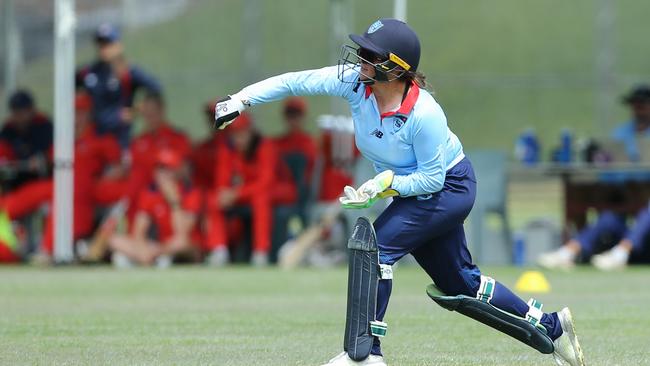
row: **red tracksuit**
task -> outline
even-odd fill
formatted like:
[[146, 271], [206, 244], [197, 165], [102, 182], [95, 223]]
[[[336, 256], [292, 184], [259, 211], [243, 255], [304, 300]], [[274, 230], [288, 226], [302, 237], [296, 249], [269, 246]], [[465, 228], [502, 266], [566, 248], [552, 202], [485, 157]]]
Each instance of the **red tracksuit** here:
[[[132, 140], [129, 152], [131, 159], [131, 166], [130, 173], [128, 178], [118, 180], [110, 179], [102, 180], [97, 187], [97, 200], [104, 204], [113, 203], [124, 197], [128, 197], [131, 202], [136, 202], [139, 192], [147, 187], [153, 181], [153, 172], [156, 166], [156, 161], [159, 151], [163, 149], [170, 149], [185, 159], [189, 156], [191, 148], [190, 142], [186, 135], [174, 129], [169, 124], [165, 124], [154, 131], [144, 133]], [[134, 203], [129, 210], [129, 216], [132, 217], [135, 205]]]
[[[95, 202], [94, 197], [94, 186], [106, 166], [114, 163], [118, 163], [120, 158], [120, 148], [115, 138], [111, 136], [98, 136], [91, 125], [75, 140], [74, 189], [74, 213], [73, 236], [75, 240], [90, 234], [93, 228]], [[53, 194], [53, 179], [47, 179], [28, 183], [1, 199], [2, 207], [13, 220], [31, 213], [45, 203], [51, 202]], [[46, 219], [43, 241], [44, 252], [51, 253], [53, 248], [53, 229], [54, 221], [53, 216], [50, 212]]]
[[199, 144], [198, 144], [193, 148], [190, 159], [193, 167], [193, 182], [197, 187], [207, 191], [213, 189], [215, 186], [214, 177], [215, 179], [215, 169], [217, 162], [217, 147], [226, 142], [222, 134], [214, 134], [213, 136]]
[[275, 141], [280, 156], [285, 156], [289, 154], [296, 153], [301, 154], [307, 158], [306, 175], [308, 182], [311, 178], [317, 155], [317, 146], [313, 137], [306, 132], [298, 131], [290, 132], [283, 136], [276, 138]]
[[[151, 219], [157, 230], [157, 241], [164, 243], [173, 237], [174, 234], [172, 222], [171, 208], [163, 196], [153, 184], [149, 189], [142, 190], [138, 196], [136, 207], [136, 211], [146, 213]], [[188, 185], [181, 188], [181, 207], [184, 211], [198, 215], [202, 205], [202, 196], [199, 190]], [[191, 234], [195, 237], [195, 232]]]
[[296, 201], [296, 188], [292, 181], [287, 167], [281, 161], [274, 143], [270, 140], [262, 139], [256, 149], [251, 158], [247, 160], [243, 154], [235, 151], [225, 143], [218, 146], [216, 173], [216, 188], [208, 199], [209, 210], [207, 240], [208, 249], [214, 249], [227, 243], [225, 211], [218, 206], [217, 199], [219, 191], [226, 187], [234, 187], [237, 191], [237, 199], [235, 205], [249, 205], [252, 210], [253, 234], [253, 250], [257, 252], [268, 253], [271, 245], [272, 209], [274, 204], [290, 204]]

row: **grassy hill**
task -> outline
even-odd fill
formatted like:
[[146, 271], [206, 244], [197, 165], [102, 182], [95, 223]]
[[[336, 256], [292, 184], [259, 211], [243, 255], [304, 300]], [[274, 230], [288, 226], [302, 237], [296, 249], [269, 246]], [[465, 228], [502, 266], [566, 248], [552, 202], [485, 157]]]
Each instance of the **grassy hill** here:
[[[408, 21], [420, 34], [423, 52], [420, 70], [427, 74], [437, 98], [446, 110], [450, 125], [468, 148], [487, 147], [510, 149], [516, 136], [529, 125], [537, 129], [546, 150], [555, 145], [562, 127], [570, 126], [578, 136], [605, 135], [610, 128], [626, 117], [626, 111], [619, 103], [618, 96], [635, 83], [650, 80], [648, 65], [650, 48], [642, 46], [644, 37], [650, 30], [645, 14], [650, 13], [650, 2], [617, 2], [613, 5], [615, 17], [614, 32], [610, 35], [614, 52], [613, 79], [608, 82], [607, 92], [611, 95], [612, 120], [602, 121], [598, 97], [599, 79], [596, 58], [600, 45], [596, 24], [599, 2], [588, 0], [564, 1], [504, 0], [479, 2], [470, 0], [411, 1], [409, 3]], [[259, 69], [252, 75], [244, 75], [242, 68], [244, 49], [242, 30], [243, 5], [241, 1], [223, 0], [218, 2], [197, 0], [182, 17], [149, 28], [126, 32], [125, 41], [130, 59], [156, 74], [163, 81], [169, 100], [169, 113], [175, 124], [189, 131], [195, 139], [206, 133], [199, 107], [206, 99], [238, 90], [248, 82], [285, 71], [319, 67], [331, 62], [329, 54], [329, 1], [259, 0], [262, 20], [259, 26], [261, 47]], [[51, 59], [31, 65], [20, 78], [21, 84], [35, 89], [43, 104], [51, 108]], [[392, 1], [353, 0], [354, 32], [362, 32], [374, 19], [392, 14]], [[269, 134], [281, 130], [278, 103], [254, 109], [259, 124]], [[311, 116], [328, 112], [331, 104], [326, 97], [313, 97]], [[91, 59], [92, 49], [79, 47], [78, 62]]]

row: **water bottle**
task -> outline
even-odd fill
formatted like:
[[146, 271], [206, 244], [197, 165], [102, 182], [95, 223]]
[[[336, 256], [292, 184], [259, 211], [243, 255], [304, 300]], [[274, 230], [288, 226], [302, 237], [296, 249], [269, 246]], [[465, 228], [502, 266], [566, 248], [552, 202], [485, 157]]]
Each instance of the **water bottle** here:
[[520, 267], [525, 265], [526, 261], [526, 255], [525, 238], [523, 233], [519, 232], [514, 235], [514, 240], [513, 244], [512, 255], [513, 264]]
[[534, 130], [529, 128], [521, 134], [517, 140], [515, 147], [515, 156], [518, 161], [527, 166], [532, 166], [539, 162], [540, 150], [539, 142]]
[[559, 155], [559, 162], [563, 164], [569, 164], [572, 160], [573, 155], [572, 146], [572, 141], [573, 139], [571, 131], [567, 128], [564, 128], [561, 133], [561, 139]]

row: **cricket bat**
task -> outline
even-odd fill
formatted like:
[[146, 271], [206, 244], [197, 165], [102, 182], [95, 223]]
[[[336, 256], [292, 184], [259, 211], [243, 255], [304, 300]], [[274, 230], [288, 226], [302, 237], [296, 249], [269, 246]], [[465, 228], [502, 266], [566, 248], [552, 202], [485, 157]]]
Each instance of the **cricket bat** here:
[[279, 258], [279, 266], [283, 269], [291, 269], [297, 267], [303, 260], [308, 250], [318, 243], [322, 236], [324, 231], [335, 223], [342, 209], [341, 205], [337, 204], [334, 204], [325, 211], [319, 222], [304, 230], [294, 241], [293, 245], [288, 250], [286, 254]]

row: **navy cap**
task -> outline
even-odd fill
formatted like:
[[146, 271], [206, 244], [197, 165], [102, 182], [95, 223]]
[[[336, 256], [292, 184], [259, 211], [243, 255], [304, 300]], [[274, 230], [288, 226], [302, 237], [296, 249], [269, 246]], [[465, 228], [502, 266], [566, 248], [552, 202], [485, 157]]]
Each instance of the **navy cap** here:
[[95, 41], [97, 42], [112, 43], [120, 40], [120, 33], [117, 27], [109, 23], [104, 23], [97, 28], [95, 32]]
[[636, 87], [627, 95], [623, 97], [623, 102], [627, 104], [646, 103], [650, 103], [650, 86], [643, 84]]
[[391, 18], [385, 18], [375, 21], [362, 35], [350, 34], [349, 36], [352, 41], [361, 47], [379, 55], [396, 63], [409, 71], [416, 71], [419, 64], [420, 54], [420, 41], [413, 29], [403, 21]]
[[11, 111], [30, 109], [34, 107], [34, 101], [33, 97], [29, 91], [23, 90], [18, 90], [13, 93], [10, 97], [8, 101], [8, 106]]

